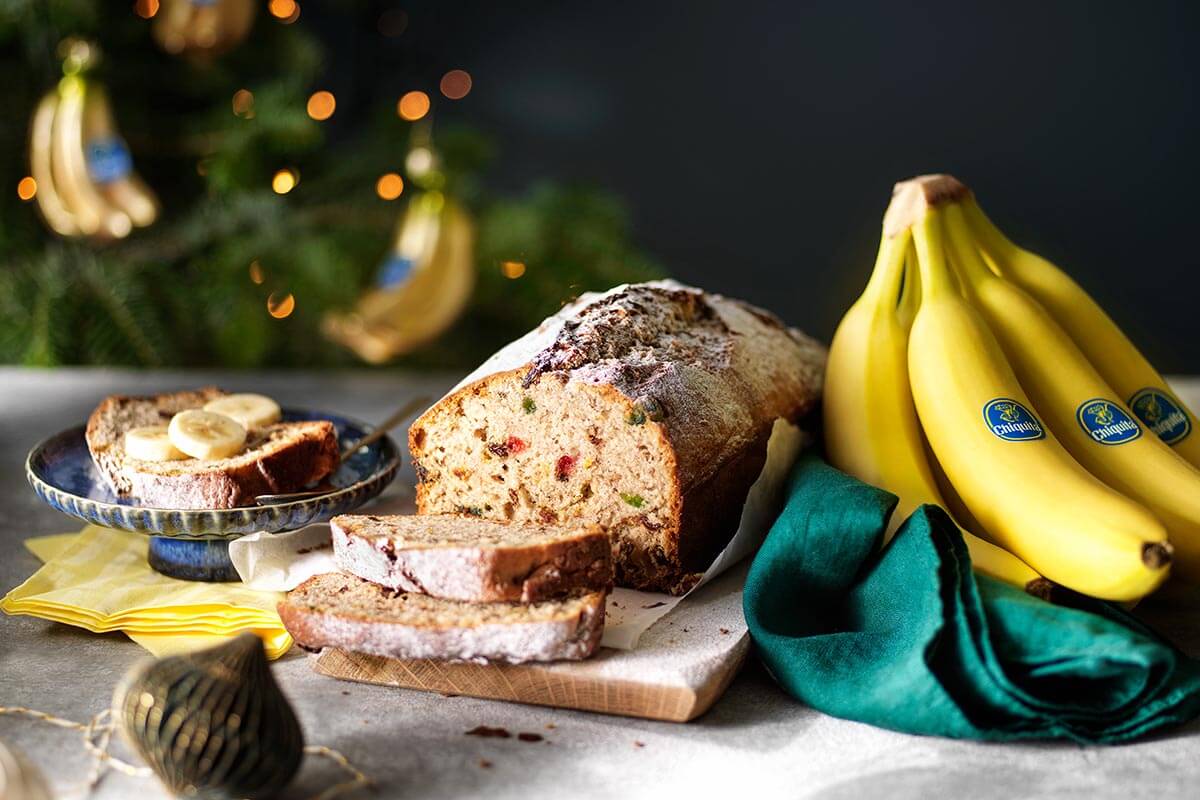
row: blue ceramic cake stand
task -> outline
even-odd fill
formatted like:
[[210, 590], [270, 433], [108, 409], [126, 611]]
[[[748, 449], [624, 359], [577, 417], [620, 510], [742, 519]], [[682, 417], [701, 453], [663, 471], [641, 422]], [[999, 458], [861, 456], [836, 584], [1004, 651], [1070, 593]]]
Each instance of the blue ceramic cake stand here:
[[[352, 511], [379, 494], [394, 479], [400, 460], [396, 444], [388, 435], [364, 447], [342, 462], [328, 483], [330, 490], [317, 496], [275, 504], [228, 509], [193, 510], [152, 508], [139, 505], [136, 499], [118, 497], [96, 469], [88, 450], [82, 425], [53, 435], [33, 448], [26, 461], [26, 476], [37, 494], [53, 508], [89, 523], [150, 535], [148, 561], [154, 570], [175, 578], [200, 581], [227, 581], [240, 580], [227, 552], [230, 541], [257, 530], [272, 533], [294, 530]], [[334, 423], [341, 449], [372, 433], [373, 427], [335, 414], [288, 409], [283, 412], [285, 421], [328, 420]]]

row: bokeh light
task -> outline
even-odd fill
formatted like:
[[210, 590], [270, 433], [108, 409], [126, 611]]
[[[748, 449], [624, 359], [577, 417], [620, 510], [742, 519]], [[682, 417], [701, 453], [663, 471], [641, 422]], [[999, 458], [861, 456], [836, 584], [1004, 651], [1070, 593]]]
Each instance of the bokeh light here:
[[399, 116], [408, 121], [415, 121], [424, 117], [429, 111], [431, 103], [428, 95], [421, 91], [410, 91], [402, 96], [397, 107]]
[[276, 319], [283, 319], [289, 316], [293, 313], [296, 304], [294, 296], [290, 293], [284, 292], [277, 292], [271, 294], [267, 299], [267, 308], [269, 315]]
[[517, 261], [502, 261], [500, 265], [502, 273], [506, 278], [513, 279], [517, 279], [524, 275], [526, 271], [526, 266], [523, 262]]
[[443, 95], [450, 99], [455, 100], [461, 99], [469, 93], [472, 87], [472, 80], [470, 74], [463, 70], [458, 69], [447, 72], [440, 81], [440, 89]]
[[336, 101], [335, 97], [331, 92], [322, 90], [314, 93], [308, 98], [307, 105], [307, 112], [310, 117], [317, 121], [324, 121], [330, 118], [334, 113], [336, 106]]
[[238, 90], [233, 94], [231, 102], [233, 113], [237, 116], [249, 119], [254, 117], [254, 94], [249, 90], [244, 88]]
[[286, 194], [292, 190], [299, 182], [299, 176], [298, 172], [292, 169], [281, 169], [274, 174], [272, 181], [272, 188], [274, 192], [281, 195]]
[[271, 0], [268, 4], [268, 10], [271, 15], [275, 17], [284, 24], [290, 24], [296, 21], [300, 14], [300, 5], [294, 0]]
[[380, 177], [376, 184], [376, 191], [378, 196], [382, 199], [390, 201], [398, 198], [403, 192], [404, 184], [400, 175], [396, 173], [387, 173]]
[[32, 176], [25, 176], [17, 183], [17, 193], [19, 198], [23, 201], [29, 201], [35, 197], [37, 190], [37, 184], [35, 180]]
[[154, 17], [157, 13], [160, 5], [159, 0], [136, 0], [134, 7], [135, 13], [140, 17], [144, 19], [149, 19]]
[[257, 285], [263, 284], [265, 277], [265, 273], [259, 261], [256, 259], [249, 264], [249, 275], [252, 282]]

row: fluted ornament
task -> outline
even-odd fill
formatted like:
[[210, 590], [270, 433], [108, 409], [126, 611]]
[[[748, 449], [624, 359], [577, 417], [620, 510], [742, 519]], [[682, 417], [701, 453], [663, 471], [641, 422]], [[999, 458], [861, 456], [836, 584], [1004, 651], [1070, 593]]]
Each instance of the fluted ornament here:
[[295, 775], [303, 756], [303, 734], [294, 712], [272, 676], [260, 638], [247, 632], [224, 644], [197, 652], [153, 660], [135, 667], [115, 689], [112, 712], [124, 737], [173, 793], [183, 796], [201, 798], [264, 798], [278, 793]]

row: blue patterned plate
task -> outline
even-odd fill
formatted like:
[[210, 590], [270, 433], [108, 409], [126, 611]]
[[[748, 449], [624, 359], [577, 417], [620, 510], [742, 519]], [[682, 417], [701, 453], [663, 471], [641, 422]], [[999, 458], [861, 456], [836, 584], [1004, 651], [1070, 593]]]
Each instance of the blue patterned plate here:
[[[32, 448], [26, 463], [27, 478], [39, 496], [53, 508], [90, 523], [174, 539], [208, 540], [217, 539], [231, 540], [255, 531], [278, 532], [297, 529], [354, 510], [377, 495], [394, 479], [400, 460], [396, 443], [387, 436], [358, 451], [342, 463], [330, 481], [334, 488], [328, 494], [279, 504], [228, 509], [198, 510], [163, 509], [140, 506], [134, 498], [120, 498], [112, 491], [93, 463], [84, 438], [84, 425], [54, 435]], [[369, 425], [337, 415], [288, 409], [284, 413], [285, 421], [328, 420], [334, 423], [341, 449], [373, 431]]]

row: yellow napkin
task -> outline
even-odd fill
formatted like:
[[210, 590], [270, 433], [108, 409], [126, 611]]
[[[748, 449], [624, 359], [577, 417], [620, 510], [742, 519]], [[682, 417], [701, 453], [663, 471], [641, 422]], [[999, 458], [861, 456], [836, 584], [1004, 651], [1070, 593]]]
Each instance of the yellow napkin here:
[[45, 563], [42, 568], [0, 601], [0, 609], [8, 614], [25, 614], [81, 627], [93, 632], [123, 631], [134, 641], [157, 656], [202, 648], [249, 630], [262, 638], [269, 658], [275, 659], [287, 652], [293, 642], [274, 610], [283, 593], [251, 590], [238, 583], [211, 583], [176, 580], [153, 571], [147, 563], [148, 536], [89, 525], [77, 534], [54, 535], [26, 540], [26, 547]]

